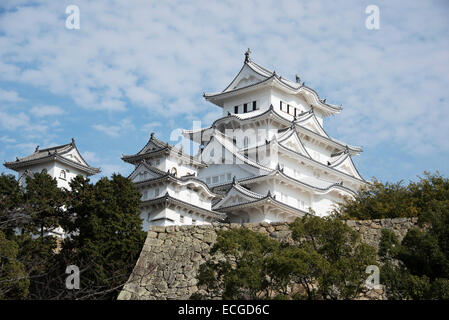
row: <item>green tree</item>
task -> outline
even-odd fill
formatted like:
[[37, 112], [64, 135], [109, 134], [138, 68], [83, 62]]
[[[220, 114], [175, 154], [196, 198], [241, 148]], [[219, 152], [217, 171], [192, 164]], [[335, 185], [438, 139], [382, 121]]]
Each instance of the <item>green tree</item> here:
[[31, 233], [40, 235], [42, 239], [45, 233], [53, 230], [60, 226], [60, 219], [63, 213], [64, 197], [64, 192], [57, 186], [57, 182], [55, 178], [51, 178], [45, 171], [40, 173], [34, 173], [33, 176], [28, 176], [26, 179], [26, 184], [24, 198], [24, 211], [28, 219], [25, 225], [25, 229]]
[[373, 182], [365, 187], [363, 187], [357, 192], [357, 196], [353, 198], [349, 198], [338, 206], [334, 211], [335, 214], [343, 219], [357, 219], [361, 220], [372, 219], [395, 218], [400, 217], [416, 217], [419, 211], [413, 198], [407, 186], [404, 186], [402, 182], [392, 183], [385, 183], [380, 182], [374, 178]]
[[6, 175], [2, 173], [0, 176], [0, 229], [4, 232], [7, 237], [13, 234], [16, 227], [20, 227], [19, 219], [20, 217], [20, 212], [23, 205], [24, 198], [23, 197], [23, 192], [14, 176], [12, 175]]
[[215, 296], [219, 296], [224, 299], [258, 299], [267, 294], [269, 287], [269, 283], [267, 279], [267, 258], [279, 249], [279, 243], [262, 234], [251, 231], [245, 228], [241, 228], [228, 231], [218, 232], [217, 241], [211, 249], [210, 253], [218, 257], [218, 261], [211, 260], [200, 266], [198, 278], [200, 285], [206, 285], [211, 293]]
[[27, 273], [23, 264], [17, 258], [19, 251], [18, 245], [15, 241], [7, 239], [2, 231], [0, 231], [0, 300], [7, 299], [19, 299], [26, 298], [28, 294], [29, 281]]
[[402, 182], [392, 183], [381, 183], [375, 179], [372, 183], [360, 190], [355, 198], [349, 199], [342, 203], [335, 209], [334, 213], [338, 216], [344, 219], [376, 219], [406, 217], [417, 217], [427, 212], [432, 212], [435, 208], [447, 206], [449, 199], [449, 179], [442, 177], [438, 172], [434, 173], [424, 172], [424, 177], [418, 177], [418, 182], [410, 182], [406, 187]]
[[420, 228], [413, 228], [409, 230], [401, 243], [391, 231], [383, 229], [379, 253], [383, 262], [381, 273], [381, 282], [385, 284], [387, 289], [387, 294], [390, 299], [449, 299], [449, 254], [448, 247], [449, 211], [441, 200], [438, 208], [434, 202], [434, 211], [428, 211], [420, 217]]
[[[291, 224], [293, 244], [280, 243], [266, 235], [243, 228], [220, 232], [216, 243], [211, 250], [211, 259], [201, 266], [198, 276], [199, 283], [211, 294], [226, 299], [257, 299], [268, 298], [289, 299], [293, 298], [302, 299], [348, 299], [356, 297], [360, 292], [367, 276], [365, 272], [367, 266], [376, 263], [375, 258], [376, 254], [375, 249], [361, 242], [359, 235], [340, 220], [307, 215]], [[299, 284], [304, 290], [291, 290]], [[196, 295], [191, 298], [202, 298]]]
[[146, 235], [142, 230], [142, 221], [140, 217], [140, 193], [130, 180], [118, 175], [114, 174], [111, 179], [105, 178], [100, 179], [95, 185], [90, 184], [88, 179], [79, 176], [72, 180], [70, 184], [71, 189], [68, 193], [67, 209], [63, 221], [63, 228], [72, 235], [64, 241], [60, 255], [61, 267], [65, 269], [66, 265], [77, 265], [81, 271], [81, 290], [77, 292], [67, 292], [67, 297], [84, 298], [105, 298], [110, 299], [116, 297], [131, 272], [140, 253]]
[[322, 299], [351, 299], [356, 297], [361, 291], [367, 276], [365, 272], [367, 266], [376, 264], [376, 249], [362, 242], [358, 233], [341, 221], [332, 217], [321, 218], [316, 216], [308, 215], [297, 220], [291, 225], [293, 238], [297, 242], [297, 247], [303, 250], [303, 263], [306, 267], [305, 272], [300, 273], [301, 283], [305, 286], [309, 300], [318, 296]]

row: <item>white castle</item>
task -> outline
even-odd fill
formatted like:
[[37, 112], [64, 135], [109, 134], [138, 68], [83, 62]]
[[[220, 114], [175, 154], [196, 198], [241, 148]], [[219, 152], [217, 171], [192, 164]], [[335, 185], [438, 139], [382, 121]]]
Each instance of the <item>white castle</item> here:
[[[298, 75], [295, 82], [285, 79], [253, 62], [247, 50], [242, 68], [232, 81], [222, 92], [204, 95], [205, 99], [223, 109], [222, 117], [214, 121], [209, 127], [183, 131], [183, 136], [199, 146], [199, 152], [193, 156], [179, 148], [157, 139], [153, 133], [145, 146], [136, 154], [123, 156], [122, 160], [136, 166], [129, 177], [142, 193], [141, 216], [145, 232], [150, 226], [197, 225], [224, 222], [245, 223], [291, 221], [312, 211], [319, 216], [328, 215], [335, 204], [355, 195], [358, 190], [367, 183], [358, 172], [351, 157], [360, 154], [361, 148], [348, 145], [330, 137], [323, 128], [323, 118], [340, 113], [341, 107], [327, 103], [318, 97], [315, 91], [301, 83]], [[26, 175], [44, 170], [57, 179], [58, 186], [68, 188], [70, 179], [79, 174], [89, 176], [98, 173], [99, 169], [90, 167], [81, 155], [72, 139], [71, 143], [46, 149], [37, 149], [32, 155], [3, 164], [8, 168], [18, 172], [22, 184]]]
[[340, 113], [341, 107], [327, 103], [319, 97], [314, 90], [300, 83], [299, 77], [293, 82], [279, 76], [252, 61], [247, 50], [242, 68], [232, 81], [222, 92], [204, 95], [205, 99], [223, 109], [223, 117], [216, 120], [209, 127], [183, 131], [184, 136], [201, 147], [195, 157], [185, 153], [182, 148], [178, 148], [155, 138], [153, 133], [145, 146], [136, 154], [122, 156], [123, 160], [136, 167], [129, 177], [142, 193], [141, 216], [144, 230], [148, 230], [149, 226], [197, 225], [223, 221], [243, 223], [290, 221], [312, 211], [319, 216], [328, 215], [336, 203], [341, 202], [347, 197], [353, 197], [360, 188], [367, 183], [358, 172], [351, 157], [360, 154], [361, 148], [348, 145], [330, 137], [323, 128], [323, 118]]

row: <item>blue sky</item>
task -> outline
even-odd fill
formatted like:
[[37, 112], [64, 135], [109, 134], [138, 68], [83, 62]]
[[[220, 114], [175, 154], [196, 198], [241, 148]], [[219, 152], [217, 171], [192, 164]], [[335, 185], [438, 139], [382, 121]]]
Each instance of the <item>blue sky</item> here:
[[[91, 165], [102, 168], [102, 176], [117, 172], [127, 175], [133, 168], [120, 160], [121, 154], [135, 153], [146, 143], [152, 131], [167, 142], [173, 129], [192, 128], [192, 120], [200, 120], [205, 127], [222, 114], [219, 108], [204, 101], [201, 93], [222, 91], [241, 68], [246, 48], [251, 47], [253, 60], [285, 77], [293, 80], [296, 73], [323, 98], [334, 104], [343, 104], [343, 113], [325, 120], [325, 128], [330, 135], [349, 144], [363, 146], [364, 152], [354, 160], [366, 180], [374, 176], [384, 181], [410, 180], [427, 170], [449, 175], [449, 20], [449, 1], [257, 1], [37, 1], [3, 0], [0, 4], [0, 161], [9, 160], [32, 153], [37, 145], [44, 147], [67, 143], [74, 137], [81, 152]], [[80, 8], [80, 30], [70, 30], [65, 27], [65, 8], [73, 3]], [[367, 30], [365, 8], [372, 3], [380, 8], [380, 30]], [[1, 172], [14, 173], [2, 166]]]

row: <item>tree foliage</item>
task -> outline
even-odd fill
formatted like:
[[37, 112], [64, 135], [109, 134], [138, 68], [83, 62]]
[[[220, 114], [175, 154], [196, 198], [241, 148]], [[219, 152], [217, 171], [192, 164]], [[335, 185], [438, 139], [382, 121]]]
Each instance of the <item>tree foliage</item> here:
[[[57, 188], [57, 181], [44, 172], [26, 178], [26, 188], [20, 188], [13, 176], [0, 175], [0, 230], [4, 236], [0, 241], [0, 250], [6, 247], [11, 248], [5, 254], [11, 263], [0, 265], [0, 278], [4, 277], [12, 279], [9, 270], [13, 267], [18, 276], [21, 271], [25, 282], [9, 282], [19, 284], [21, 290], [10, 290], [2, 296], [2, 283], [0, 279], [0, 297], [6, 298], [49, 299], [110, 299], [115, 298], [128, 277], [134, 266], [143, 244], [145, 234], [141, 229], [142, 222], [139, 216], [140, 194], [131, 181], [119, 175], [113, 175], [111, 179], [103, 178], [91, 185], [90, 180], [79, 176], [72, 180], [70, 191]], [[68, 265], [75, 265], [79, 267], [81, 284], [80, 290], [67, 290], [65, 286], [66, 275], [65, 270]], [[47, 232], [61, 226], [69, 236], [59, 242]]]
[[24, 266], [17, 258], [19, 250], [18, 244], [12, 240], [8, 240], [3, 232], [0, 230], [0, 300], [7, 299], [19, 299], [26, 298], [28, 294], [29, 280]]
[[[202, 265], [198, 276], [199, 284], [204, 286], [209, 292], [224, 299], [258, 299], [267, 298], [292, 299], [348, 299], [356, 297], [361, 291], [366, 276], [365, 271], [367, 266], [375, 263], [375, 249], [361, 242], [359, 235], [340, 220], [308, 215], [290, 224], [294, 244], [281, 243], [265, 235], [243, 228], [220, 232], [216, 243], [211, 250], [212, 258]], [[300, 284], [299, 290], [293, 288]]]
[[449, 210], [444, 205], [434, 211], [428, 211], [420, 217], [420, 228], [414, 228], [408, 231], [401, 243], [390, 230], [383, 230], [379, 253], [384, 263], [381, 270], [381, 281], [386, 285], [388, 297], [392, 299], [449, 299], [449, 252], [448, 248], [449, 232]]
[[424, 172], [424, 177], [418, 177], [418, 182], [410, 182], [406, 187], [402, 181], [395, 183], [382, 183], [375, 179], [371, 184], [366, 187], [362, 188], [354, 199], [348, 199], [335, 209], [335, 214], [344, 219], [376, 219], [406, 217], [417, 217], [423, 213], [433, 209], [436, 203], [447, 203], [449, 200], [449, 179], [442, 177], [438, 172], [434, 173]]

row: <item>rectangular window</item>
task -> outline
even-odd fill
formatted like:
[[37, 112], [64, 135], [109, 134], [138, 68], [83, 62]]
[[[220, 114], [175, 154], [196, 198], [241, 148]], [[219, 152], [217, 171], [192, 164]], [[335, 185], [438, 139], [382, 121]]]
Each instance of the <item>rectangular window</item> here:
[[234, 109], [234, 113], [237, 114], [238, 114], [238, 106], [235, 106]]
[[159, 196], [159, 191], [160, 193], [159, 189], [160, 188], [155, 188], [155, 197]]
[[184, 222], [184, 217], [182, 214], [180, 217], [180, 223], [183, 224]]
[[297, 114], [297, 110], [298, 109], [294, 108], [294, 115], [296, 118]]
[[225, 163], [225, 148], [222, 144], [221, 153], [222, 163]]
[[280, 109], [282, 112], [283, 109], [283, 105], [281, 100], [280, 102]]
[[291, 105], [287, 104], [287, 113], [290, 113], [290, 106]]
[[208, 177], [206, 179], [206, 184], [210, 184], [211, 183], [211, 179], [212, 178]]
[[227, 173], [227, 181], [231, 181], [232, 180], [231, 173]]
[[196, 225], [196, 220], [194, 219], [192, 219], [192, 225]]
[[256, 101], [253, 101], [252, 103], [253, 111], [257, 109], [257, 106]]
[[214, 176], [213, 178], [212, 176], [212, 183], [218, 183], [219, 179], [218, 181], [219, 177], [218, 176]]
[[225, 175], [223, 174], [224, 175], [220, 175], [219, 180], [220, 182], [224, 182], [225, 180]]
[[247, 104], [246, 102], [243, 106], [243, 112], [246, 113], [247, 113]]

